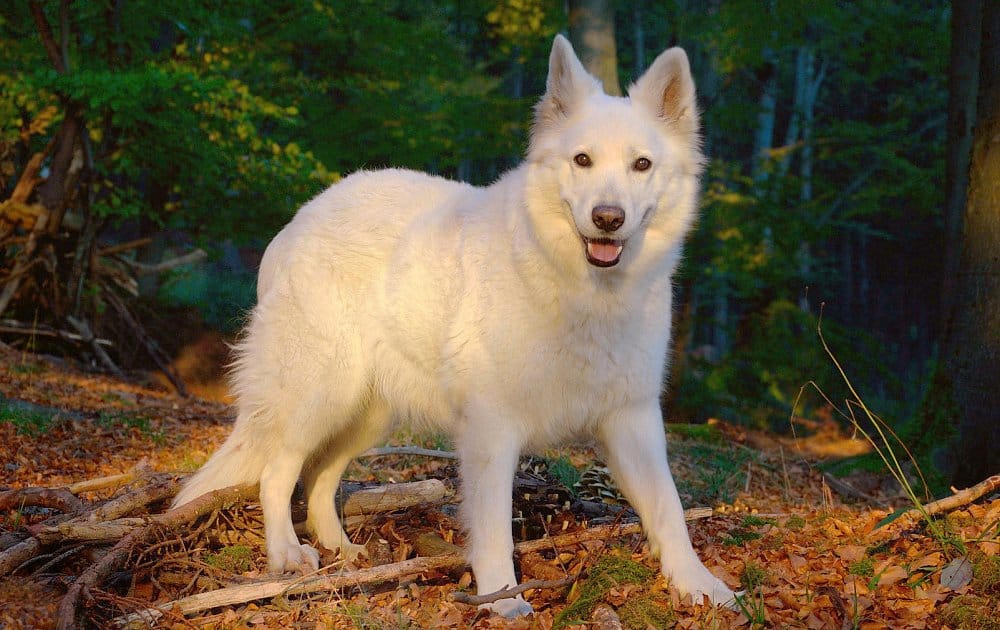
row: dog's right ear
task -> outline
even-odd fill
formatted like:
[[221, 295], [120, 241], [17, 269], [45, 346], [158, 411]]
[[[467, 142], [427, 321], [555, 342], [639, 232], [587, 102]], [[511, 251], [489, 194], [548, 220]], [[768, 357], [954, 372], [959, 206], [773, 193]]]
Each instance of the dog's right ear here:
[[589, 74], [578, 59], [569, 41], [562, 34], [557, 34], [554, 40], [549, 62], [549, 69], [546, 92], [535, 108], [535, 124], [537, 129], [544, 129], [552, 126], [569, 116], [576, 104], [590, 94], [603, 90], [598, 80]]

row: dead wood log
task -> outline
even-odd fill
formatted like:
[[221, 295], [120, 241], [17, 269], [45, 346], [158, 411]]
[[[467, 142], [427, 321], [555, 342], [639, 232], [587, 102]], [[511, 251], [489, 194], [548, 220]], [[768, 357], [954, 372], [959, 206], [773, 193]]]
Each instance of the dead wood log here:
[[432, 504], [444, 498], [447, 490], [439, 479], [428, 479], [422, 481], [393, 484], [388, 484], [358, 491], [349, 495], [344, 502], [343, 513], [344, 517], [357, 516], [362, 516], [405, 509], [418, 505]]
[[41, 542], [36, 538], [30, 537], [0, 552], [0, 578], [12, 573], [19, 567], [37, 555], [41, 549]]
[[912, 508], [901, 514], [890, 522], [870, 532], [868, 539], [876, 543], [884, 542], [892, 538], [899, 532], [913, 527], [920, 519], [946, 512], [952, 511], [969, 504], [994, 491], [1000, 489], [1000, 473], [987, 478], [974, 486], [958, 491], [952, 495], [926, 504], [919, 508]]
[[156, 502], [171, 498], [176, 495], [180, 488], [180, 480], [176, 477], [172, 477], [153, 484], [143, 486], [133, 491], [111, 500], [96, 509], [87, 515], [87, 520], [91, 522], [106, 521], [119, 518]]
[[83, 503], [75, 496], [64, 488], [45, 488], [29, 487], [0, 492], [0, 511], [17, 510], [27, 506], [33, 506], [57, 509], [65, 513], [74, 513], [84, 509]]
[[164, 530], [173, 530], [189, 523], [201, 516], [256, 496], [257, 490], [254, 486], [234, 486], [209, 493], [173, 510], [167, 512], [156, 519], [150, 519], [150, 523], [125, 535], [103, 558], [85, 571], [72, 585], [60, 603], [58, 610], [56, 627], [60, 630], [70, 630], [76, 627], [76, 613], [81, 598], [89, 595], [89, 589], [99, 584], [125, 563], [136, 548], [151, 541], [156, 534]]

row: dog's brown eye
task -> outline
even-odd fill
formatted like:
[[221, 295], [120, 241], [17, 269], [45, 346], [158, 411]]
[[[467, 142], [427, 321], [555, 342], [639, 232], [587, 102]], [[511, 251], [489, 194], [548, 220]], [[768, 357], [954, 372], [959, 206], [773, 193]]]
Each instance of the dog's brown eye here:
[[634, 162], [633, 166], [634, 170], [639, 171], [644, 171], [648, 170], [651, 166], [651, 162], [648, 158], [640, 157]]
[[586, 168], [592, 166], [592, 161], [589, 155], [585, 153], [579, 153], [574, 157], [574, 161], [578, 166]]

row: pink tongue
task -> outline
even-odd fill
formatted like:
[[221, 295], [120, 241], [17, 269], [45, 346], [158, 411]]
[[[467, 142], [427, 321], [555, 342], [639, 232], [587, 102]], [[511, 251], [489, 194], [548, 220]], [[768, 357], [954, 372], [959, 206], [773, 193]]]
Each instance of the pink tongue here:
[[611, 243], [588, 241], [587, 246], [588, 254], [594, 259], [604, 262], [611, 262], [616, 260], [620, 255], [622, 251], [622, 245], [617, 243]]

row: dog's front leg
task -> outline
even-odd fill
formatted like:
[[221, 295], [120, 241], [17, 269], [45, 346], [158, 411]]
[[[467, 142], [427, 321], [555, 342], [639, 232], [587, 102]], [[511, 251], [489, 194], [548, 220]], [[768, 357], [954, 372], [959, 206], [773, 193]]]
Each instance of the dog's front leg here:
[[[469, 537], [467, 556], [474, 573], [479, 596], [517, 585], [513, 562], [513, 546], [511, 522], [513, 478], [520, 452], [520, 445], [510, 430], [504, 430], [501, 422], [483, 422], [481, 418], [476, 418], [475, 424], [469, 427], [458, 437], [456, 446], [460, 459], [462, 487], [462, 510]], [[532, 613], [532, 607], [521, 597], [503, 599], [479, 606], [507, 617], [512, 617]]]
[[616, 482], [637, 512], [648, 535], [652, 552], [660, 557], [663, 572], [682, 595], [691, 594], [697, 604], [705, 594], [717, 605], [732, 605], [734, 594], [725, 584], [708, 571], [696, 554], [690, 541], [679, 496], [668, 465], [663, 417], [657, 400], [652, 401], [624, 409], [606, 420], [601, 426], [600, 437], [606, 450], [609, 467]]

